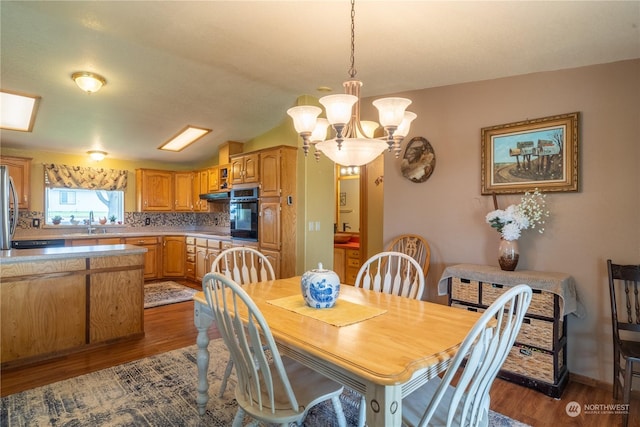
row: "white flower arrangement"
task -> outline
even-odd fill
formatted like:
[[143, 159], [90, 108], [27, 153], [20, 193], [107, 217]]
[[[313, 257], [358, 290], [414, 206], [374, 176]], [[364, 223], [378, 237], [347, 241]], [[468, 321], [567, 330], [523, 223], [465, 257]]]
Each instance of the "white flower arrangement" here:
[[543, 194], [536, 188], [533, 193], [525, 192], [518, 205], [511, 205], [503, 210], [498, 209], [491, 212], [486, 215], [486, 222], [488, 223], [499, 232], [504, 240], [517, 240], [521, 234], [521, 230], [538, 228], [538, 232], [542, 234], [544, 230], [545, 219], [549, 217], [549, 212], [546, 208], [545, 194]]

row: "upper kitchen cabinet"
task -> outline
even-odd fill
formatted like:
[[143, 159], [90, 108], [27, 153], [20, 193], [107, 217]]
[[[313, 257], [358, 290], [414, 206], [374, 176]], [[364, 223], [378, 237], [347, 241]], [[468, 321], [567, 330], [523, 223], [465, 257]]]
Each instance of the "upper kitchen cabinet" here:
[[296, 179], [296, 153], [297, 149], [293, 147], [282, 146], [274, 149], [265, 150], [260, 153], [260, 198], [279, 197], [282, 195], [290, 195], [289, 187]]
[[216, 165], [216, 167], [212, 167], [208, 169], [208, 188], [207, 193], [215, 192], [219, 190], [219, 169]]
[[259, 183], [259, 154], [255, 152], [247, 154], [232, 157], [230, 165], [231, 169], [232, 185], [251, 183]]
[[172, 211], [174, 207], [173, 188], [173, 178], [174, 172], [162, 170], [142, 169], [136, 169], [136, 202], [138, 211]]
[[174, 200], [174, 211], [193, 211], [194, 209], [193, 189], [194, 181], [194, 172], [175, 172], [173, 177], [175, 202]]
[[192, 192], [193, 203], [194, 207], [194, 211], [199, 212], [209, 212], [209, 206], [207, 200], [200, 199], [200, 194], [204, 194], [208, 192], [209, 178], [209, 169], [204, 169], [206, 170], [195, 171], [194, 176]]
[[0, 157], [0, 164], [8, 167], [9, 173], [14, 183], [18, 198], [18, 208], [28, 210], [30, 202], [30, 185], [31, 163], [31, 158], [14, 157], [8, 156]]

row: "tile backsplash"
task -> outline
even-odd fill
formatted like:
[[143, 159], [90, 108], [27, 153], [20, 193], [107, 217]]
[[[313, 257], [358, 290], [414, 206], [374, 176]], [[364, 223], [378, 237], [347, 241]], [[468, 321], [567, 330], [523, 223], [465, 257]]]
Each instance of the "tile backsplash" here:
[[[200, 229], [205, 228], [228, 229], [230, 224], [228, 207], [225, 211], [211, 213], [207, 212], [200, 213], [186, 212], [171, 212], [163, 213], [141, 212], [125, 212], [125, 218], [123, 224], [118, 226], [120, 228], [124, 227], [126, 231], [137, 231], [133, 229], [140, 228], [150, 229], [149, 227]], [[38, 219], [40, 223], [40, 229], [45, 223], [45, 217], [44, 212], [32, 211], [20, 211], [17, 226], [17, 232], [24, 230], [34, 231], [36, 230], [33, 226], [33, 219]], [[53, 228], [53, 225], [47, 225], [47, 228]], [[76, 227], [87, 227], [79, 225]]]

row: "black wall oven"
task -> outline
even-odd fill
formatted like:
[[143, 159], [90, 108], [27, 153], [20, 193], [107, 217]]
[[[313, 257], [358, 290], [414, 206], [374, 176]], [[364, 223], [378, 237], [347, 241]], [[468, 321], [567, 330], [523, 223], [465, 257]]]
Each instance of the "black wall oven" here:
[[230, 233], [232, 238], [237, 239], [241, 239], [254, 241], [258, 241], [258, 187], [253, 188], [237, 189], [231, 189], [230, 202]]

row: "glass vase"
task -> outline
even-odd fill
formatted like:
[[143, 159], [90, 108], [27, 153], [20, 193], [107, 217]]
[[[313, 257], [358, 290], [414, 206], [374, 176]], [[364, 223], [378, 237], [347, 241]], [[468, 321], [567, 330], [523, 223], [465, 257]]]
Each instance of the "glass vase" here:
[[505, 271], [514, 271], [518, 263], [519, 257], [519, 249], [517, 240], [509, 240], [501, 239], [499, 247], [498, 255], [498, 259], [501, 269]]

